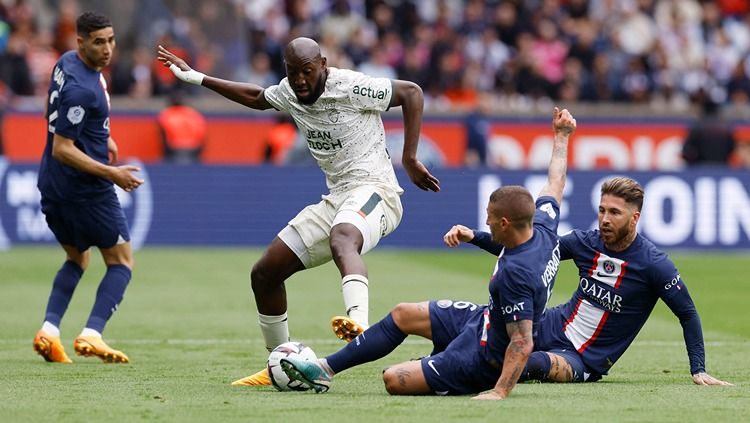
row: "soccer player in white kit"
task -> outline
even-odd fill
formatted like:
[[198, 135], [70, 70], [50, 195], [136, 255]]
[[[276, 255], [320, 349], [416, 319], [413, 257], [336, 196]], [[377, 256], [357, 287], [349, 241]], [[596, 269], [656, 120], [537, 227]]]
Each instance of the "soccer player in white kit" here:
[[[359, 72], [329, 67], [316, 42], [308, 38], [296, 38], [285, 47], [284, 56], [287, 75], [278, 85], [265, 88], [253, 84], [228, 81], [205, 75], [190, 68], [184, 61], [159, 45], [158, 59], [182, 81], [207, 87], [233, 101], [260, 110], [272, 108], [290, 113], [325, 176], [329, 192], [319, 203], [307, 206], [282, 229], [252, 269], [251, 283], [258, 310], [260, 326], [268, 351], [289, 340], [285, 280], [295, 273], [333, 260], [340, 271], [346, 315], [333, 317], [332, 324], [336, 336], [348, 342], [368, 327], [368, 283], [366, 266], [361, 257], [398, 226], [402, 215], [400, 196], [403, 190], [399, 185], [385, 145], [385, 133], [380, 113], [394, 106], [402, 106], [404, 125], [404, 144], [402, 163], [412, 182], [422, 190], [439, 192], [439, 182], [416, 157], [423, 107], [422, 90], [413, 82], [370, 77]], [[266, 369], [234, 382], [235, 385], [268, 385], [270, 381]]]

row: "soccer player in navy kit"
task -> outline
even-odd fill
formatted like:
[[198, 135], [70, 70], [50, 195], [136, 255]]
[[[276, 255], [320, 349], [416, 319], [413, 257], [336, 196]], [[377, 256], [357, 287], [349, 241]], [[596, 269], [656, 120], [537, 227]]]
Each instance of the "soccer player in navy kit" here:
[[[487, 223], [492, 233], [471, 232], [472, 242], [497, 255], [498, 259], [489, 284], [489, 305], [481, 306], [467, 302], [446, 300], [396, 305], [390, 314], [357, 337], [343, 349], [318, 361], [311, 361], [295, 354], [281, 360], [282, 368], [290, 378], [305, 382], [318, 392], [327, 392], [334, 374], [354, 366], [381, 358], [395, 349], [410, 333], [433, 340], [433, 349], [431, 356], [389, 367], [383, 374], [386, 390], [393, 395], [433, 394], [444, 395], [470, 394], [490, 390], [474, 398], [481, 399], [502, 399], [508, 396], [519, 378], [533, 347], [533, 334], [550, 295], [559, 264], [560, 254], [557, 228], [559, 221], [559, 207], [566, 178], [568, 137], [575, 130], [576, 122], [568, 111], [555, 109], [553, 115], [554, 142], [547, 182], [535, 203], [527, 189], [517, 186], [502, 187], [492, 193], [487, 209]], [[459, 245], [458, 232], [447, 233], [445, 240], [449, 245]]]
[[688, 355], [692, 380], [699, 385], [731, 385], [706, 373], [704, 346], [700, 319], [686, 286], [674, 264], [667, 256], [636, 230], [645, 191], [635, 180], [625, 177], [616, 177], [603, 182], [598, 213], [598, 230], [575, 230], [561, 237], [561, 260], [573, 259], [579, 271], [579, 284], [571, 299], [566, 303], [547, 310], [539, 328], [539, 334], [535, 344], [536, 350], [531, 356], [521, 380], [547, 380], [557, 382], [575, 382], [596, 381], [606, 374], [634, 340], [660, 298], [680, 320]]
[[109, 97], [101, 70], [110, 63], [115, 45], [115, 37], [111, 22], [107, 17], [93, 12], [85, 12], [77, 18], [77, 50], [64, 53], [53, 69], [48, 95], [47, 112], [48, 129], [47, 140], [39, 171], [38, 187], [41, 193], [41, 205], [48, 224], [66, 254], [66, 261], [55, 276], [42, 327], [34, 337], [33, 348], [48, 362], [71, 363], [60, 341], [60, 323], [78, 283], [90, 260], [90, 246], [97, 246], [101, 251], [107, 270], [98, 288], [94, 305], [84, 329], [74, 341], [75, 353], [82, 356], [95, 356], [107, 362], [128, 363], [127, 355], [108, 346], [102, 339], [102, 330], [121, 301], [131, 276], [133, 260], [128, 226], [114, 189], [113, 182], [129, 193], [144, 182], [133, 174], [141, 169], [131, 165], [117, 166], [109, 164], [117, 161], [117, 145], [110, 136]]

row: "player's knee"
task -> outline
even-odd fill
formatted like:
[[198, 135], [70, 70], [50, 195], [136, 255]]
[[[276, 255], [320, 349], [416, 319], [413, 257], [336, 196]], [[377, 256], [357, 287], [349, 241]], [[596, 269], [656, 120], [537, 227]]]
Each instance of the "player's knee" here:
[[414, 305], [413, 303], [398, 303], [391, 311], [391, 315], [393, 319], [395, 324], [402, 330], [409, 321]]
[[354, 253], [359, 254], [362, 248], [364, 241], [362, 235], [354, 225], [348, 224], [338, 224], [332, 229], [329, 240], [332, 254], [339, 257]]
[[549, 355], [545, 352], [538, 351], [531, 353], [520, 379], [522, 381], [533, 380], [537, 380], [541, 381], [546, 379], [549, 374], [551, 366], [551, 361]]
[[386, 391], [391, 395], [397, 395], [401, 394], [400, 387], [398, 380], [398, 376], [396, 371], [395, 371], [393, 367], [386, 369], [383, 373], [383, 380], [385, 387]]

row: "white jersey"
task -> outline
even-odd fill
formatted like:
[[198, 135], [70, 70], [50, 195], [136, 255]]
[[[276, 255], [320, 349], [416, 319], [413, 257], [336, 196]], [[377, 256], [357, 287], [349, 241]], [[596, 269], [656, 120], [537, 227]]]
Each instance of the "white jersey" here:
[[327, 186], [331, 193], [338, 193], [366, 185], [375, 185], [402, 193], [403, 189], [399, 185], [385, 144], [385, 133], [380, 113], [388, 109], [393, 92], [392, 81], [386, 78], [373, 78], [358, 72], [330, 67], [324, 91], [314, 104], [300, 104], [286, 77], [277, 85], [266, 88], [264, 92], [265, 98], [275, 109], [289, 112], [307, 143], [309, 149], [326, 177]]

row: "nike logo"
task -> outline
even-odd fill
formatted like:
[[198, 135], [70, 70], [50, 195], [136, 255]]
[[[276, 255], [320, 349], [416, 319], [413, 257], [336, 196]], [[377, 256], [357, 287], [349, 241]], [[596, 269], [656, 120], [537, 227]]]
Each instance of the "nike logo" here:
[[435, 367], [433, 363], [434, 363], [434, 360], [428, 360], [427, 365], [439, 376], [441, 375]]

